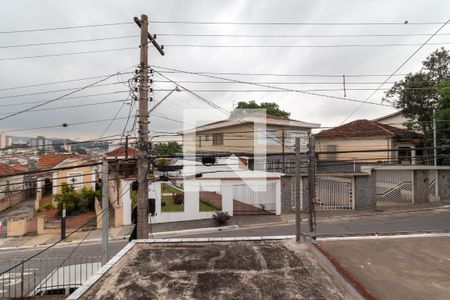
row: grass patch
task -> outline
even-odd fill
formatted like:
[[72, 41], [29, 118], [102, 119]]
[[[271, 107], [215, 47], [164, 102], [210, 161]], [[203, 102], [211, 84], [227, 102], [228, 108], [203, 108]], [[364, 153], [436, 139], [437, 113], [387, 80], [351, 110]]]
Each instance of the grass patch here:
[[218, 211], [219, 209], [212, 205], [208, 203], [201, 201], [200, 202], [200, 211]]
[[184, 205], [182, 204], [175, 204], [173, 201], [172, 196], [162, 196], [162, 201], [166, 203], [165, 206], [161, 206], [161, 211], [164, 212], [183, 212], [184, 210]]
[[171, 185], [170, 185], [166, 183], [162, 183], [161, 186], [161, 192], [164, 193], [179, 193], [183, 191], [181, 190], [176, 188]]
[[[182, 204], [175, 204], [173, 201], [172, 196], [171, 196], [165, 195], [167, 196], [162, 196], [162, 201], [166, 203], [165, 206], [161, 206], [161, 211], [164, 212], [183, 212], [184, 210], [184, 205]], [[199, 209], [202, 212], [213, 211], [217, 211], [220, 210], [216, 207], [208, 203], [201, 201], [200, 200]]]

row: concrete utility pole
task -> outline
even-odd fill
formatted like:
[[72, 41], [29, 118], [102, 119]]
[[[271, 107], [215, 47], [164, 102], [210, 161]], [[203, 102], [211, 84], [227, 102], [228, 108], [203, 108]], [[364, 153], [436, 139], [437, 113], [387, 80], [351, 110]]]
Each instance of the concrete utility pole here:
[[147, 15], [141, 15], [141, 19], [134, 18], [135, 23], [139, 26], [141, 30], [139, 78], [139, 99], [138, 122], [139, 126], [138, 131], [138, 179], [137, 208], [137, 239], [147, 239], [149, 236], [148, 209], [148, 177], [149, 171], [148, 148], [148, 131], [149, 115], [148, 111], [149, 91], [149, 81], [148, 74], [149, 70], [148, 61], [148, 41], [150, 40], [155, 47], [157, 48], [161, 55], [164, 55], [163, 48], [156, 43], [155, 37], [151, 36], [148, 31], [148, 19]]
[[283, 127], [282, 130], [282, 172], [285, 173], [286, 173], [285, 162], [285, 132]]
[[296, 223], [296, 241], [299, 242], [301, 241], [301, 217], [300, 188], [300, 179], [301, 181], [300, 172], [300, 137], [296, 137], [295, 140], [295, 151], [296, 155], [295, 166], [295, 201]]
[[105, 265], [109, 259], [109, 168], [108, 161], [104, 158], [102, 168], [102, 265]]
[[436, 110], [437, 109], [433, 108], [433, 145], [434, 161], [434, 165], [436, 168], [437, 164], [437, 140], [436, 123]]
[[309, 210], [309, 220], [310, 234], [314, 233], [313, 238], [315, 238], [315, 205], [316, 189], [315, 166], [315, 143], [314, 136], [311, 134], [309, 137], [309, 158], [308, 181], [308, 190], [309, 206], [308, 204]]

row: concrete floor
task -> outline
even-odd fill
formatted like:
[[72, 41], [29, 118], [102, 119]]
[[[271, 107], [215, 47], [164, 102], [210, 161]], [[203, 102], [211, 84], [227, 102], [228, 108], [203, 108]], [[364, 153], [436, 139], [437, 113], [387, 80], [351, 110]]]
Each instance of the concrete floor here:
[[348, 299], [347, 294], [337, 287], [330, 277], [317, 263], [308, 250], [302, 249], [292, 241], [234, 241], [232, 242], [193, 242], [162, 244], [155, 243], [137, 244], [98, 281], [83, 294], [80, 299], [271, 299]]
[[375, 297], [379, 299], [393, 299], [398, 300], [405, 299], [450, 299], [450, 237], [422, 237], [418, 238], [398, 238], [362, 240], [322, 241], [318, 244], [330, 254], [365, 287]]

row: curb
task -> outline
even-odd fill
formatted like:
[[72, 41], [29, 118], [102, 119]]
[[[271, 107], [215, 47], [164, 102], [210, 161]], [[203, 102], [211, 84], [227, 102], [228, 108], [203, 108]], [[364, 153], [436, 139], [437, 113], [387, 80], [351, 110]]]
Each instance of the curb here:
[[344, 287], [347, 292], [355, 299], [377, 300], [367, 289], [328, 252], [319, 245], [315, 243], [310, 244], [312, 251], [322, 266], [330, 272], [336, 280], [339, 280]]
[[[197, 234], [215, 232], [235, 230], [240, 228], [239, 225], [232, 225], [228, 226], [216, 227], [211, 227], [194, 229], [190, 229], [173, 231], [159, 232], [153, 234], [154, 237], [163, 236], [168, 236], [166, 237], [174, 236], [190, 234], [190, 233]], [[22, 246], [4, 247], [0, 247], [0, 251], [16, 250], [27, 249], [36, 249], [48, 246], [54, 243], [50, 243], [48, 244], [28, 245]], [[81, 240], [74, 240], [72, 241], [62, 242], [54, 246], [59, 247], [69, 246], [74, 244], [78, 244]], [[110, 237], [110, 241], [124, 240], [128, 240], [128, 235], [123, 236]], [[101, 241], [100, 237], [95, 239], [89, 239], [84, 241], [83, 243], [88, 243], [99, 242]]]
[[[380, 216], [393, 215], [405, 213], [412, 213], [426, 211], [431, 211], [437, 209], [441, 209], [450, 210], [449, 205], [445, 204], [440, 206], [433, 207], [419, 208], [403, 210], [382, 211], [376, 212], [358, 214], [348, 215], [322, 216], [317, 216], [316, 219], [317, 221], [322, 220], [336, 220], [338, 221], [344, 219], [348, 219], [362, 217], [370, 217], [374, 216], [375, 217]], [[291, 220], [286, 220], [285, 223], [295, 223], [295, 219]], [[302, 222], [308, 219], [307, 216], [306, 218], [302, 218]], [[304, 214], [308, 214], [307, 212]]]

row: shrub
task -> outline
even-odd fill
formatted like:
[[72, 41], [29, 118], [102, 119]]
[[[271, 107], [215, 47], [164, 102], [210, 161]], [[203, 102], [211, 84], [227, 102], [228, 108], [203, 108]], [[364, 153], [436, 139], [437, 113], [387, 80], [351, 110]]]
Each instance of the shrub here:
[[79, 192], [75, 191], [73, 187], [67, 184], [62, 184], [61, 193], [53, 196], [57, 204], [58, 211], [57, 215], [61, 215], [61, 211], [64, 204], [66, 208], [66, 215], [69, 216], [75, 215], [86, 212], [95, 210], [95, 198], [101, 196], [101, 191], [94, 191], [91, 189], [84, 188]]
[[79, 206], [80, 212], [84, 212], [93, 211], [95, 210], [95, 199], [100, 197], [101, 195], [101, 191], [94, 191], [94, 190], [83, 187], [80, 192]]
[[166, 206], [166, 202], [164, 201], [161, 202], [161, 207], [165, 207]]
[[172, 197], [174, 204], [180, 205], [184, 203], [184, 193], [177, 193], [172, 196]]
[[217, 226], [221, 226], [225, 225], [230, 218], [230, 214], [229, 216], [228, 212], [216, 212], [213, 216], [213, 218]]
[[49, 210], [54, 209], [54, 207], [52, 203], [48, 203], [50, 204], [47, 204], [41, 207], [42, 209]]

